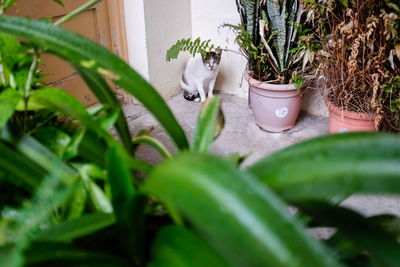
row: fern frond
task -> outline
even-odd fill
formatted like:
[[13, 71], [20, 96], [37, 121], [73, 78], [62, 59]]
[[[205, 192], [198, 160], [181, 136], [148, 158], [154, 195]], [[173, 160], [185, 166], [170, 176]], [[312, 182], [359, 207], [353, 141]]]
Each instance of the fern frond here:
[[200, 38], [195, 39], [194, 41], [190, 38], [186, 39], [183, 39], [179, 40], [172, 46], [167, 50], [166, 55], [166, 61], [168, 62], [172, 60], [170, 59], [176, 59], [181, 51], [187, 51], [193, 56], [204, 51], [215, 51], [220, 49], [220, 46], [215, 46], [213, 43], [210, 47], [210, 44], [211, 40], [210, 39], [202, 41], [201, 40]]

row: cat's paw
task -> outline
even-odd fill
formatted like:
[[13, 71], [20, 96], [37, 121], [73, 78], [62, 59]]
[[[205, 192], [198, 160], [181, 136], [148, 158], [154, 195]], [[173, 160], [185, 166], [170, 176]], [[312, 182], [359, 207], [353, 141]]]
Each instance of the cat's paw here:
[[194, 102], [200, 102], [200, 98], [196, 98], [195, 97]]
[[213, 97], [213, 93], [208, 93], [208, 97], [211, 98]]

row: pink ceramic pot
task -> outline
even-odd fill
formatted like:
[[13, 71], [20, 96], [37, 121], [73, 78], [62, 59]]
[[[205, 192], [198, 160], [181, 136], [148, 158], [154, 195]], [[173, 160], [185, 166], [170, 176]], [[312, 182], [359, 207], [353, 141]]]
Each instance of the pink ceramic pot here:
[[252, 79], [246, 72], [245, 77], [249, 84], [249, 96], [252, 110], [255, 118], [256, 124], [264, 130], [270, 132], [281, 132], [293, 128], [300, 111], [302, 103], [302, 95], [297, 92], [297, 88], [292, 84], [272, 84]]
[[330, 133], [340, 133], [352, 131], [352, 132], [357, 131], [376, 131], [375, 122], [375, 118], [376, 118], [375, 114], [358, 113], [351, 111], [344, 110], [340, 108], [333, 105], [330, 101], [326, 100], [325, 102], [329, 110], [329, 127]]

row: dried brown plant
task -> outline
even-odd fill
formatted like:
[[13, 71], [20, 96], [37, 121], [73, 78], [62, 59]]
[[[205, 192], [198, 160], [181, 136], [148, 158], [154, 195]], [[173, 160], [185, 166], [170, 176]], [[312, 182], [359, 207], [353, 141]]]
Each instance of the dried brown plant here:
[[391, 115], [386, 104], [387, 84], [400, 74], [400, 66], [396, 48], [400, 43], [398, 39], [399, 17], [393, 9], [385, 1], [373, 0], [355, 0], [351, 6], [340, 6], [339, 1], [326, 1], [323, 9], [325, 13], [319, 17], [325, 30], [320, 29], [321, 39], [323, 43], [323, 48], [320, 54], [320, 61], [319, 72], [322, 78], [323, 90], [328, 100], [337, 106], [350, 111], [372, 113], [376, 114], [376, 125], [389, 121]]

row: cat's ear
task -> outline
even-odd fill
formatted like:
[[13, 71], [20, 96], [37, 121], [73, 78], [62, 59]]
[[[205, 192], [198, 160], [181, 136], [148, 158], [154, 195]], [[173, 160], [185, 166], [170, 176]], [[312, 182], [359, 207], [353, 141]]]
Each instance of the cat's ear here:
[[222, 49], [218, 49], [216, 52], [217, 55], [220, 56], [222, 55]]

